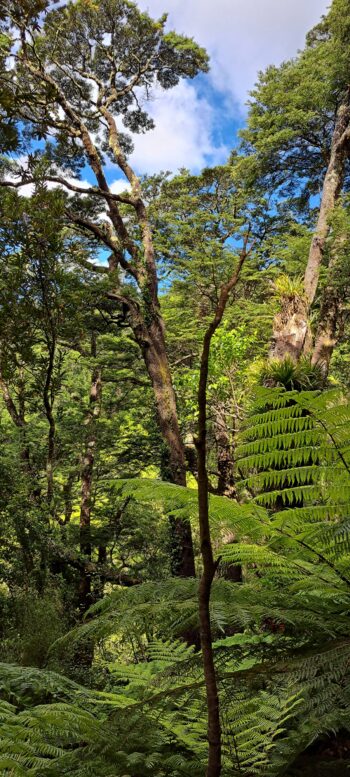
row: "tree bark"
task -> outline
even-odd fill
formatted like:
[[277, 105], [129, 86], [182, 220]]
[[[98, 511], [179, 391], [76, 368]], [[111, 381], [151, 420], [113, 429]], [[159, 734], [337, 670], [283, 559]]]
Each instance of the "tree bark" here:
[[[182, 486], [186, 486], [186, 467], [185, 452], [178, 421], [175, 392], [172, 383], [165, 343], [163, 322], [155, 319], [148, 331], [147, 343], [143, 341], [142, 345], [145, 364], [152, 384], [155, 400], [160, 430], [169, 452], [169, 468], [172, 482]], [[173, 575], [183, 577], [195, 577], [194, 552], [190, 522], [180, 518], [172, 516], [170, 520], [171, 544], [172, 548], [171, 559], [171, 570]]]
[[342, 256], [346, 256], [349, 249], [347, 235], [342, 232], [334, 241], [331, 250], [326, 284], [322, 294], [319, 321], [312, 357], [312, 364], [319, 367], [325, 380], [327, 378], [334, 349], [339, 339], [343, 334], [346, 317], [345, 301], [346, 297], [346, 279], [342, 279], [341, 261]]
[[210, 614], [210, 601], [211, 589], [217, 566], [213, 556], [209, 519], [209, 513], [208, 476], [206, 462], [207, 412], [207, 385], [210, 345], [212, 336], [219, 323], [214, 326], [210, 327], [205, 334], [201, 363], [198, 396], [198, 408], [199, 412], [198, 429], [198, 436], [195, 441], [197, 450], [198, 488], [198, 509], [203, 570], [199, 588], [199, 608], [200, 638], [207, 700], [208, 740], [208, 761], [206, 773], [206, 777], [219, 777], [221, 772], [221, 728], [218, 691], [212, 644], [212, 636]]
[[[108, 126], [109, 146], [117, 164], [126, 177], [130, 185], [132, 194], [129, 202], [133, 207], [140, 229], [142, 244], [142, 254], [130, 235], [120, 214], [117, 202], [109, 197], [110, 192], [98, 154], [86, 127], [78, 116], [78, 121], [83, 143], [92, 168], [101, 191], [106, 193], [109, 218], [114, 229], [108, 232], [107, 242], [114, 255], [109, 266], [112, 271], [120, 264], [124, 271], [136, 281], [141, 293], [142, 305], [135, 304], [134, 300], [123, 297], [123, 301], [129, 309], [131, 327], [142, 352], [146, 368], [153, 388], [160, 430], [169, 451], [169, 463], [172, 482], [181, 485], [186, 485], [186, 467], [184, 449], [179, 427], [175, 396], [166, 349], [164, 322], [161, 315], [158, 294], [158, 279], [152, 233], [146, 206], [142, 198], [141, 184], [138, 177], [127, 161], [120, 147], [119, 134], [114, 117], [108, 109], [101, 105], [100, 109]], [[173, 573], [178, 576], [195, 576], [195, 567], [191, 528], [189, 523], [177, 517], [170, 522], [174, 547], [173, 560]], [[133, 261], [126, 261], [124, 254], [125, 248]], [[96, 233], [95, 225], [91, 230]]]
[[288, 357], [297, 363], [302, 353], [308, 353], [311, 347], [312, 339], [310, 327], [308, 319], [308, 306], [306, 300], [296, 295], [284, 295], [281, 300], [281, 311], [275, 315], [273, 325], [272, 342], [270, 352], [270, 359], [276, 359], [282, 361]]
[[324, 378], [326, 380], [329, 370], [333, 352], [339, 338], [341, 328], [343, 307], [337, 290], [331, 286], [325, 289], [320, 311], [320, 321], [315, 341], [311, 362], [314, 365], [320, 368]]

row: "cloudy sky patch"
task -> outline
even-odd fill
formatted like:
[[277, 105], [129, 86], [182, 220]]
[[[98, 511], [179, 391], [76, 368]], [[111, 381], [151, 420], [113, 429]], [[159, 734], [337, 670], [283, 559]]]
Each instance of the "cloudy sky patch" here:
[[318, 21], [329, 5], [328, 0], [139, 0], [138, 5], [156, 18], [166, 11], [169, 15], [168, 26], [181, 33], [191, 36], [208, 50], [211, 61], [210, 73], [191, 82], [183, 82], [169, 92], [158, 91], [149, 107], [156, 124], [156, 129], [135, 139], [135, 149], [132, 160], [140, 173], [174, 170], [184, 166], [196, 171], [206, 165], [223, 162], [237, 139], [237, 131], [244, 121], [246, 100], [260, 70], [294, 56], [304, 43], [306, 32]]

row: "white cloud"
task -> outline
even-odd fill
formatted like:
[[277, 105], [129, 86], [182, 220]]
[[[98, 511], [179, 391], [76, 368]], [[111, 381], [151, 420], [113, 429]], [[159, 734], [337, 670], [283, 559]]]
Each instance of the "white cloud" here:
[[[160, 16], [166, 9], [169, 13], [169, 26], [178, 32], [191, 36], [208, 50], [211, 60], [211, 70], [208, 76], [208, 83], [225, 96], [225, 120], [232, 116], [232, 140], [229, 145], [234, 145], [234, 120], [241, 120], [248, 93], [255, 83], [258, 71], [270, 64], [276, 64], [295, 55], [304, 44], [305, 34], [320, 18], [327, 8], [330, 0], [214, 0], [138, 0], [138, 5], [155, 17]], [[213, 136], [214, 127], [222, 123], [222, 101], [220, 108], [215, 108], [215, 100], [198, 96], [195, 85], [190, 82], [183, 82], [168, 92], [157, 91], [155, 101], [148, 106], [157, 128], [143, 136], [136, 136], [132, 162], [140, 172], [155, 172], [168, 169], [175, 170], [182, 166], [197, 170], [206, 165], [219, 163], [227, 157], [228, 149], [215, 147]]]
[[214, 0], [143, 0], [139, 0], [139, 6], [150, 11], [150, 15], [159, 16], [164, 10], [169, 10], [169, 25], [180, 32], [194, 37], [197, 42], [206, 47], [211, 57], [211, 78], [215, 86], [225, 91], [229, 90], [233, 98], [244, 104], [249, 89], [254, 85], [258, 71], [265, 68], [269, 64], [276, 64], [295, 55], [298, 49], [303, 46], [306, 32], [317, 22], [330, 4], [330, 0]]
[[213, 163], [222, 161], [228, 156], [228, 149], [224, 147], [215, 148], [212, 138], [212, 132], [215, 115], [214, 109], [207, 100], [199, 97], [194, 86], [187, 82], [182, 81], [174, 89], [167, 91], [158, 89], [152, 101], [147, 107], [155, 122], [155, 129], [134, 138], [135, 144], [135, 150], [131, 158], [132, 162], [141, 173], [154, 173], [163, 170], [175, 170], [181, 167], [188, 167], [194, 170], [198, 170], [207, 164], [209, 160]]
[[113, 194], [120, 194], [125, 191], [130, 189], [130, 185], [128, 181], [126, 181], [123, 177], [122, 179], [118, 178], [113, 181], [109, 186], [110, 190]]
[[[18, 189], [18, 191], [19, 195], [25, 197], [30, 197], [33, 195], [34, 191], [34, 185], [32, 184], [26, 184], [22, 186]], [[11, 177], [9, 177], [8, 180], [11, 181]]]

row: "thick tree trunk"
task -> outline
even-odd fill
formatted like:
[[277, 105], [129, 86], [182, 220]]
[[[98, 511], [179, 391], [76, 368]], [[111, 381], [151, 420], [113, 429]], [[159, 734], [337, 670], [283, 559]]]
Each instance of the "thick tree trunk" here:
[[[96, 422], [100, 414], [100, 406], [102, 389], [101, 376], [101, 372], [98, 367], [94, 366], [92, 373], [88, 414], [86, 420], [86, 433], [85, 449], [83, 457], [81, 477], [80, 531], [80, 553], [87, 561], [91, 561], [91, 501], [93, 474], [96, 446]], [[79, 606], [82, 613], [86, 611], [91, 603], [91, 577], [86, 569], [84, 569], [80, 578], [79, 591]], [[96, 339], [93, 334], [91, 352], [93, 358], [96, 358]]]
[[316, 336], [314, 349], [312, 355], [312, 364], [319, 367], [321, 370], [325, 380], [328, 375], [331, 359], [333, 352], [338, 340], [340, 332], [342, 315], [342, 305], [337, 290], [330, 286], [325, 290], [320, 311], [320, 322]]
[[343, 184], [345, 163], [348, 155], [350, 136], [350, 89], [345, 102], [338, 109], [334, 131], [332, 139], [330, 158], [324, 182], [318, 219], [311, 245], [304, 278], [304, 286], [309, 308], [313, 304], [318, 285], [320, 270], [324, 254], [326, 241], [330, 229], [329, 218], [340, 195]]
[[[147, 334], [140, 342], [140, 331], [136, 330], [136, 335], [142, 348], [145, 363], [153, 388], [160, 430], [169, 452], [169, 469], [172, 482], [182, 486], [186, 486], [186, 469], [185, 452], [179, 427], [175, 394], [172, 382], [166, 350], [164, 334], [164, 326], [161, 318], [154, 317], [152, 324], [148, 327]], [[176, 517], [170, 517], [170, 524], [172, 553], [171, 564], [173, 576], [195, 577], [195, 566], [191, 527], [189, 521]]]
[[347, 234], [339, 234], [333, 242], [328, 269], [327, 282], [323, 291], [321, 301], [319, 321], [312, 358], [312, 363], [320, 368], [325, 379], [327, 378], [333, 351], [339, 339], [343, 334], [346, 315], [345, 305], [346, 293], [341, 290], [342, 283], [346, 284], [346, 279], [340, 283], [340, 279], [343, 274], [341, 270], [342, 258], [346, 256], [349, 248]]
[[[328, 167], [325, 175], [318, 218], [311, 244], [304, 277], [304, 288], [305, 294], [303, 298], [296, 296], [284, 297], [282, 301], [282, 309], [275, 319], [273, 329], [272, 345], [270, 357], [282, 360], [288, 356], [297, 362], [303, 353], [309, 353], [311, 349], [311, 340], [309, 318], [309, 312], [316, 295], [318, 286], [321, 266], [323, 261], [327, 238], [330, 230], [330, 218], [342, 189], [344, 178], [345, 163], [349, 153], [350, 135], [350, 90], [348, 90], [345, 100], [338, 110], [332, 140]], [[320, 340], [316, 351], [321, 352], [323, 346]], [[326, 326], [325, 335], [325, 344], [329, 333]]]
[[156, 331], [150, 331], [150, 343], [144, 350], [144, 359], [153, 388], [160, 430], [169, 450], [169, 465], [173, 481], [180, 485], [186, 485], [186, 467], [184, 447], [181, 437], [178, 420], [176, 402], [163, 335], [159, 324]]

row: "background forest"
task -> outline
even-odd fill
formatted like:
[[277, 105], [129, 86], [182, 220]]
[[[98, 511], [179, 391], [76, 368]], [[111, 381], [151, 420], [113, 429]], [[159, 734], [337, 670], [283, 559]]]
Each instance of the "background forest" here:
[[349, 296], [350, 260], [350, 0], [334, 0], [327, 15], [308, 33], [305, 48], [292, 59], [261, 73], [250, 97], [246, 124], [226, 163], [201, 170], [140, 176], [131, 161], [133, 138], [154, 126], [147, 108], [155, 90], [170, 90], [184, 79], [205, 78], [209, 56], [194, 40], [168, 30], [166, 15], [154, 20], [128, 0], [79, 0], [57, 3], [46, 0], [1, 0], [0, 49], [0, 266], [0, 773], [6, 777], [148, 777], [230, 777], [326, 777], [347, 775], [350, 764], [350, 404]]

